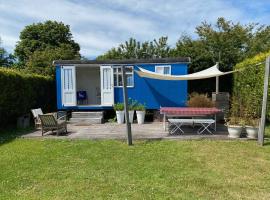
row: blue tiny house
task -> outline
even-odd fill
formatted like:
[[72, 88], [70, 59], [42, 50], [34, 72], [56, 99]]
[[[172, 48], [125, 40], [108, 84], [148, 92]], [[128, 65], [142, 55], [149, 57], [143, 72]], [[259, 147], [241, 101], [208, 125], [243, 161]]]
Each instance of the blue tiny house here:
[[188, 66], [190, 62], [190, 58], [166, 58], [161, 59], [141, 60], [111, 60], [107, 61], [89, 60], [65, 60], [53, 61], [56, 68], [57, 102], [57, 106], [58, 110], [99, 110], [112, 109], [114, 104], [118, 102], [123, 102], [122, 78], [121, 66], [126, 66], [127, 83], [128, 97], [146, 105], [146, 109], [158, 109], [164, 106], [173, 107], [185, 106], [187, 99], [187, 81], [178, 81], [160, 80], [140, 77], [135, 71], [139, 70], [138, 67], [151, 71], [167, 75], [183, 75], [187, 74]]

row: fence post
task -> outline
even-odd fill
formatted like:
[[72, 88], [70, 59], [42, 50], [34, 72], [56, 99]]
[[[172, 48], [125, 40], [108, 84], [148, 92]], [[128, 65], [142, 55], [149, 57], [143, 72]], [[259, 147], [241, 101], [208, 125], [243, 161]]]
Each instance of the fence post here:
[[270, 56], [266, 58], [265, 69], [264, 85], [263, 100], [262, 105], [261, 118], [259, 127], [258, 138], [258, 143], [263, 146], [264, 144], [264, 137], [265, 125], [267, 109], [267, 102], [268, 94], [269, 76], [269, 70]]
[[127, 139], [128, 145], [132, 145], [132, 140], [131, 125], [129, 121], [129, 117], [128, 104], [127, 85], [127, 81], [126, 72], [125, 66], [120, 67], [122, 68], [122, 73], [123, 89], [123, 95], [124, 105], [125, 113], [126, 127]]
[[[216, 76], [216, 94], [220, 93], [219, 92], [219, 76]], [[217, 69], [219, 69], [219, 62], [215, 63], [217, 64]]]

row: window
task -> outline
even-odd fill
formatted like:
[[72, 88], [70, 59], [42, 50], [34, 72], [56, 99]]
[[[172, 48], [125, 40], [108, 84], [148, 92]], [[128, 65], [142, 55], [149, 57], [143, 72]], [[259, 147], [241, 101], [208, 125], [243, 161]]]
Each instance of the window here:
[[[122, 70], [121, 66], [118, 66], [113, 68], [114, 76], [114, 86], [117, 87], [121, 87], [123, 86], [122, 71]], [[134, 77], [133, 66], [126, 66], [126, 71], [127, 83], [127, 87], [134, 87]]]
[[167, 75], [171, 75], [171, 65], [161, 65], [159, 66], [155, 66], [155, 72], [160, 74]]

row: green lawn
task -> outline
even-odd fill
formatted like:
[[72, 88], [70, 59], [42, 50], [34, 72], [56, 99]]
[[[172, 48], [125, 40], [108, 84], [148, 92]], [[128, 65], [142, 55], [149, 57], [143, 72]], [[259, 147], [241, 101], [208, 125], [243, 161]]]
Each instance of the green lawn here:
[[206, 140], [196, 141], [146, 141], [136, 142], [134, 146], [128, 147], [125, 142], [115, 141], [60, 140], [38, 139], [4, 139], [0, 145], [0, 199], [246, 199], [270, 199], [270, 146], [259, 147], [255, 141], [210, 141]]

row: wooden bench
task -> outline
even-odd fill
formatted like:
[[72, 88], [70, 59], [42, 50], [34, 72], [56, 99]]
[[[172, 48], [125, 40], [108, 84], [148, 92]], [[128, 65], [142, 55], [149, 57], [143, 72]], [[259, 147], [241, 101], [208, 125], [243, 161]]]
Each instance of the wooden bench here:
[[[175, 127], [170, 130], [169, 128], [169, 134], [173, 134], [178, 130], [180, 130], [182, 134], [183, 133], [184, 133], [183, 129], [181, 127], [184, 125], [193, 125], [193, 128], [196, 124], [200, 125], [200, 127], [197, 131], [197, 134], [201, 134], [205, 131], [210, 132], [208, 133], [213, 134], [211, 130], [210, 131], [210, 126], [216, 123], [214, 119], [179, 119], [174, 119], [170, 118], [169, 120], [168, 118], [169, 126], [173, 126]], [[216, 131], [216, 127], [214, 130]]]

